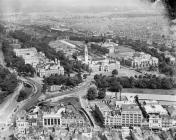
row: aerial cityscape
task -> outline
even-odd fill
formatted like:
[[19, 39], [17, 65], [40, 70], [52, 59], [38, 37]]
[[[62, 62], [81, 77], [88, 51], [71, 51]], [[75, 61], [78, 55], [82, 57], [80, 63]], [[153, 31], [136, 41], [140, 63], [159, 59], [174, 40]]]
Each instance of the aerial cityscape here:
[[84, 0], [49, 0], [0, 0], [0, 140], [176, 140], [176, 1], [167, 0]]

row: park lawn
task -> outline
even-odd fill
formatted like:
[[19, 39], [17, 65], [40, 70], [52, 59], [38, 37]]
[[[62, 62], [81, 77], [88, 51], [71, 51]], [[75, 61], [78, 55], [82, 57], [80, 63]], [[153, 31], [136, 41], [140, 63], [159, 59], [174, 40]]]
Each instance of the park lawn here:
[[27, 99], [31, 94], [32, 92], [32, 87], [25, 87], [21, 90], [25, 92], [25, 95], [21, 96], [20, 94], [22, 93], [20, 93], [17, 99], [17, 102], [20, 102]]
[[139, 93], [143, 94], [142, 93], [149, 94], [153, 94], [168, 95], [176, 95], [176, 89], [167, 90], [159, 89], [147, 89], [133, 88], [124, 88], [122, 91], [122, 92], [127, 93]]

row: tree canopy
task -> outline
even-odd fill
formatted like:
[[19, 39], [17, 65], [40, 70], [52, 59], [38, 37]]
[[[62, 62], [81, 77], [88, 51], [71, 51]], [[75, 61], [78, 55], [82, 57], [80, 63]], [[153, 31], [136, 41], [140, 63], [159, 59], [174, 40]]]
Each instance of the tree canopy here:
[[4, 92], [2, 92], [0, 95], [0, 102], [4, 100], [3, 99], [13, 92], [14, 92], [15, 89], [18, 85], [18, 81], [16, 75], [11, 73], [10, 72], [9, 70], [4, 68], [1, 66], [0, 67], [0, 89], [3, 91], [6, 91]]
[[97, 98], [98, 96], [97, 89], [94, 87], [90, 87], [87, 92], [87, 99], [89, 100], [93, 100]]

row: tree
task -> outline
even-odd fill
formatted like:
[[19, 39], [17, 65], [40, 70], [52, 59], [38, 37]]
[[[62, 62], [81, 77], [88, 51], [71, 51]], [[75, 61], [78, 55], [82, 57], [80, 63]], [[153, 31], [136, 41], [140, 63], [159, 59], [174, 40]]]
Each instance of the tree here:
[[95, 100], [93, 99], [97, 98], [98, 94], [97, 93], [97, 89], [94, 87], [90, 87], [87, 92], [87, 99], [90, 100]]
[[101, 76], [97, 74], [94, 76], [94, 80], [97, 81], [95, 80], [100, 80]]
[[169, 89], [173, 88], [173, 84], [171, 79], [167, 78], [163, 78], [162, 81], [161, 85], [162, 83], [162, 88], [165, 89]]
[[100, 89], [98, 93], [98, 98], [100, 99], [104, 99], [106, 95], [106, 89]]
[[86, 79], [87, 78], [87, 74], [83, 74], [83, 78]]
[[112, 72], [113, 77], [114, 76], [118, 75], [118, 73], [117, 69], [114, 69]]
[[117, 92], [119, 92], [120, 94], [120, 99], [121, 101], [121, 92], [123, 88], [123, 86], [119, 83], [121, 82], [115, 81], [112, 83], [111, 84], [110, 90], [116, 92], [116, 99], [117, 97]]
[[72, 54], [73, 59], [76, 61], [77, 59], [77, 53], [76, 52]]
[[158, 88], [157, 87], [157, 83], [156, 78], [152, 78], [149, 83], [149, 88], [154, 89]]
[[18, 97], [17, 102], [20, 102], [27, 98], [28, 94], [26, 91], [22, 90], [21, 92], [20, 90], [20, 93]]

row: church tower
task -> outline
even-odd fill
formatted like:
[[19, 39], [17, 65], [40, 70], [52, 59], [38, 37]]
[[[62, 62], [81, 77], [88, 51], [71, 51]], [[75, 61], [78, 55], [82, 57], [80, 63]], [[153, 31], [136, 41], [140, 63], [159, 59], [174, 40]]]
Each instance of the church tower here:
[[85, 54], [84, 58], [85, 56], [85, 60], [84, 60], [87, 65], [88, 63], [88, 49], [86, 44], [84, 50], [84, 56]]

